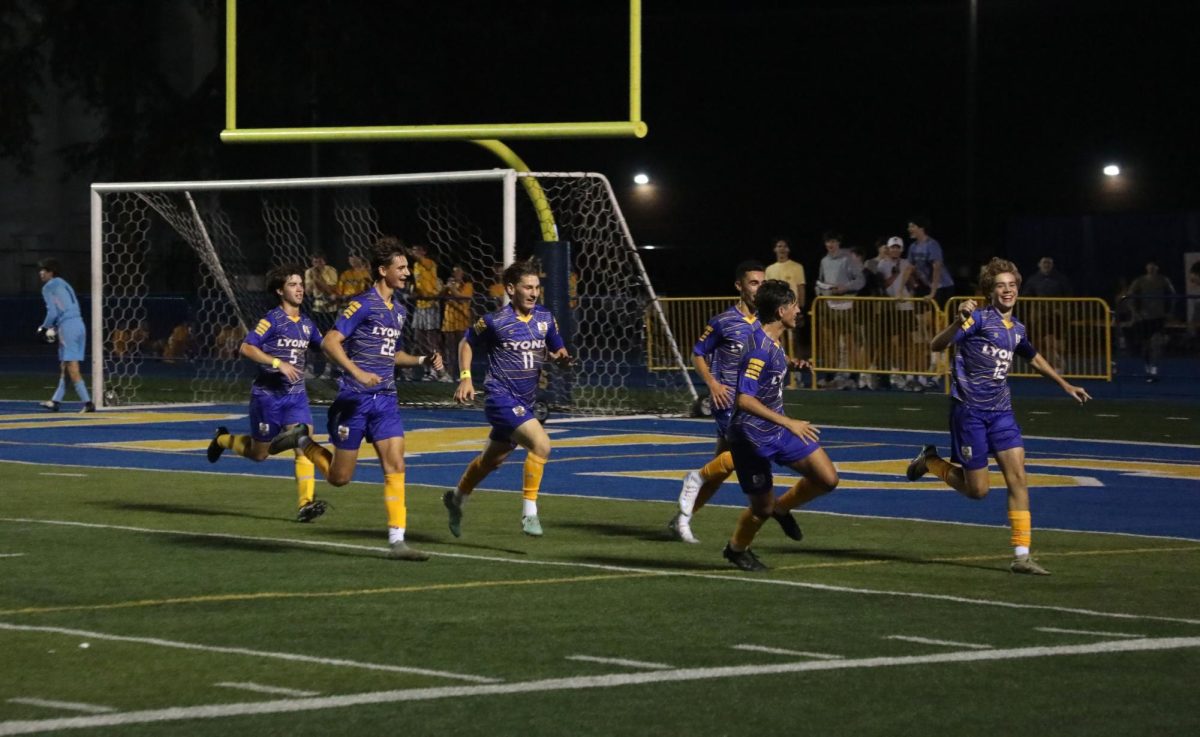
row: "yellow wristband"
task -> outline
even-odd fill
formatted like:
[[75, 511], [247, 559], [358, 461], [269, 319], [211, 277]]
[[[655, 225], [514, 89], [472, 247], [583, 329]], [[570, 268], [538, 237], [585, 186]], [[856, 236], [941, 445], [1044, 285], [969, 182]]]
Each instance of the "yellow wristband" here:
[[271, 368], [278, 369], [282, 361], [278, 358], [274, 358], [271, 364]]
[[460, 380], [465, 379], [471, 379], [472, 375], [470, 370], [464, 370], [460, 372]]

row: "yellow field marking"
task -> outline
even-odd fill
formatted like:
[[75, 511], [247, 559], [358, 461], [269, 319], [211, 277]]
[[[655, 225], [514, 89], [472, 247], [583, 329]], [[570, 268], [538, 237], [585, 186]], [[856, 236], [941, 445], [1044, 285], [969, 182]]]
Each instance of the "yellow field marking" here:
[[1031, 465], [1098, 470], [1117, 471], [1129, 475], [1162, 478], [1192, 480], [1200, 480], [1200, 464], [1140, 461], [1122, 461], [1103, 459], [1061, 458], [1028, 460], [1027, 464]]
[[[140, 412], [106, 413], [37, 415], [5, 415], [0, 418], [0, 431], [6, 430], [121, 425], [206, 421], [211, 422], [227, 420], [238, 416], [225, 413]], [[41, 421], [31, 422], [25, 421], [41, 417]]]
[[[1011, 560], [1011, 555], [986, 554], [988, 555], [962, 556], [929, 558], [916, 561], [902, 561], [884, 558], [858, 561], [848, 561], [796, 564], [785, 566], [773, 566], [772, 569], [777, 571], [822, 568], [842, 568], [866, 566], [905, 562], [953, 562], [1004, 561]], [[1186, 546], [1182, 547], [1168, 547], [1080, 551], [1038, 552], [1037, 558], [1125, 555], [1151, 553], [1174, 552], [1200, 552], [1200, 546]]]
[[[480, 452], [486, 443], [491, 427], [483, 424], [462, 428], [430, 428], [406, 431], [406, 455], [452, 452]], [[651, 445], [655, 446], [707, 444], [712, 442], [711, 438], [661, 434], [619, 434], [568, 438], [554, 438], [555, 448]], [[191, 439], [151, 439], [89, 444], [94, 446], [121, 450], [163, 452], [192, 452], [206, 449], [212, 437], [199, 437]], [[371, 444], [364, 443], [360, 451], [360, 458], [376, 458]], [[313, 437], [317, 442], [328, 444], [328, 435], [315, 433]], [[548, 432], [553, 435], [565, 430], [552, 428]], [[242, 428], [234, 428], [234, 434], [240, 434], [246, 431]], [[281, 455], [276, 458], [291, 459], [290, 455]]]
[[648, 571], [597, 575], [504, 581], [472, 581], [468, 582], [321, 592], [263, 592], [240, 594], [210, 595], [147, 600], [138, 600], [103, 604], [24, 608], [20, 609], [0, 610], [0, 615], [39, 614], [73, 611], [95, 611], [176, 605], [283, 599], [328, 598], [471, 589], [575, 583], [661, 576], [664, 572]]
[[[843, 476], [838, 489], [872, 490], [893, 489], [931, 491], [953, 491], [941, 481], [933, 478], [912, 482], [905, 480], [890, 481], [849, 478]], [[1103, 486], [1099, 481], [1091, 477], [1031, 473], [1026, 475], [1029, 488]], [[587, 472], [580, 475], [626, 477], [643, 479], [679, 481], [691, 469], [681, 470], [655, 470], [633, 471]], [[800, 480], [799, 476], [775, 474], [774, 485], [779, 488], [788, 488]], [[990, 472], [990, 488], [1005, 489], [1004, 477], [998, 472]], [[838, 463], [840, 472], [861, 472], [851, 468], [855, 463]], [[895, 464], [896, 460], [877, 462], [865, 462], [866, 465]], [[894, 478], [900, 476], [904, 469], [902, 464], [899, 471], [886, 473]], [[736, 483], [737, 477], [735, 472], [726, 483]], [[881, 471], [860, 471], [864, 473], [885, 473]]]

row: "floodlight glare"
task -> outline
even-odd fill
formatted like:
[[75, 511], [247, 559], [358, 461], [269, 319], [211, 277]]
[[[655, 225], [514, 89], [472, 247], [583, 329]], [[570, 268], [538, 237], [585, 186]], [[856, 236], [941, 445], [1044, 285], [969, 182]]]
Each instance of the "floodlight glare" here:
[[648, 175], [644, 173], [639, 173], [634, 176], [634, 180], [635, 184], [640, 185], [645, 185], [649, 183], [650, 179]]
[[1119, 166], [1114, 164], [1110, 164], [1103, 167], [1103, 174], [1109, 177], [1115, 177], [1119, 175], [1121, 170]]

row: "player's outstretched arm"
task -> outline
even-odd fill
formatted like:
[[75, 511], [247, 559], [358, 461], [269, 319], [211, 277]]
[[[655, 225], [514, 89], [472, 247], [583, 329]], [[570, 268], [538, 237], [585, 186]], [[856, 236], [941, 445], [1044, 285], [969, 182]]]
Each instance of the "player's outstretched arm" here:
[[783, 427], [799, 437], [816, 443], [819, 439], [820, 429], [806, 421], [793, 419], [773, 411], [752, 395], [740, 392], [735, 400], [738, 411], [743, 411]]
[[1031, 362], [1031, 366], [1041, 375], [1054, 381], [1068, 394], [1081, 404], [1092, 399], [1084, 388], [1072, 385], [1068, 382], [1055, 370], [1051, 364], [1038, 353]]
[[958, 312], [946, 327], [931, 339], [930, 346], [931, 351], [940, 351], [949, 346], [958, 331], [977, 307], [977, 303], [973, 299], [968, 299], [960, 305]]
[[549, 357], [553, 360], [555, 364], [561, 368], [568, 368], [573, 365], [574, 359], [568, 352], [565, 346], [558, 350], [549, 353]]
[[444, 365], [441, 353], [436, 351], [430, 354], [422, 355], [416, 355], [410, 354], [404, 351], [396, 351], [394, 359], [395, 366], [410, 368], [420, 366], [430, 366], [436, 371], [442, 372]]

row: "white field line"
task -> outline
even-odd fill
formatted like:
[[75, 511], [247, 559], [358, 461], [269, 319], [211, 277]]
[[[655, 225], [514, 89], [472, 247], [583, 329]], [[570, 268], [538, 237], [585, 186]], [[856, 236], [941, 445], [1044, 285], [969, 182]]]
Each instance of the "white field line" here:
[[832, 660], [843, 658], [839, 655], [803, 651], [749, 644], [739, 644], [731, 646], [732, 649], [744, 651], [757, 652], [780, 655], [802, 657], [823, 660]]
[[89, 474], [77, 473], [42, 472], [37, 475], [46, 476], [62, 477], [81, 478], [86, 478]]
[[884, 636], [883, 639], [909, 642], [949, 647], [983, 650], [992, 649], [992, 646], [984, 644], [970, 643], [927, 638], [915, 636], [894, 635]]
[[[564, 561], [528, 560], [491, 556], [427, 551], [431, 556], [522, 565], [530, 565], [651, 574], [737, 582], [754, 585], [776, 585], [845, 594], [889, 596], [1025, 610], [1046, 611], [1134, 621], [1156, 621], [1200, 625], [1200, 619], [1110, 612], [1078, 608], [1028, 604], [930, 593], [882, 590], [840, 586], [736, 574], [706, 573]], [[140, 533], [261, 542], [322, 548], [345, 549], [385, 553], [387, 548], [325, 541], [148, 528], [73, 521], [0, 517], [0, 522], [26, 523], [128, 531]]]
[[115, 708], [107, 706], [76, 702], [71, 702], [28, 697], [8, 698], [9, 703], [28, 705], [71, 711], [75, 711], [93, 714], [103, 714], [117, 712]]
[[1047, 627], [1036, 627], [1034, 630], [1048, 633], [1077, 634], [1104, 637], [1108, 637], [1129, 638], [1133, 639], [1146, 637], [1143, 635], [1138, 634], [1102, 631], [1084, 630]]
[[213, 684], [214, 686], [260, 693], [285, 696], [300, 697], [309, 697], [321, 695], [318, 692], [306, 691], [265, 685], [252, 682], [218, 682]]
[[498, 683], [499, 679], [420, 668], [372, 663], [288, 653], [254, 650], [237, 647], [215, 646], [153, 638], [116, 635], [75, 629], [15, 624], [0, 621], [0, 630], [57, 634], [100, 640], [124, 642], [195, 651], [237, 655], [362, 669], [412, 674], [478, 683]]
[[1082, 645], [976, 650], [911, 656], [846, 659], [667, 670], [539, 680], [486, 685], [419, 688], [290, 700], [177, 707], [91, 716], [40, 720], [16, 720], [0, 722], [0, 737], [60, 730], [255, 715], [293, 713], [367, 705], [529, 693], [572, 691], [652, 684], [752, 677], [794, 673], [1030, 659], [1079, 655], [1163, 651], [1200, 647], [1200, 637], [1121, 640]]
[[626, 659], [617, 658], [601, 657], [577, 654], [566, 656], [567, 660], [605, 664], [617, 665], [632, 668], [658, 670], [666, 670], [674, 668], [667, 664]]
[[27, 554], [23, 553], [0, 553], [0, 558], [6, 558], [21, 557]]

